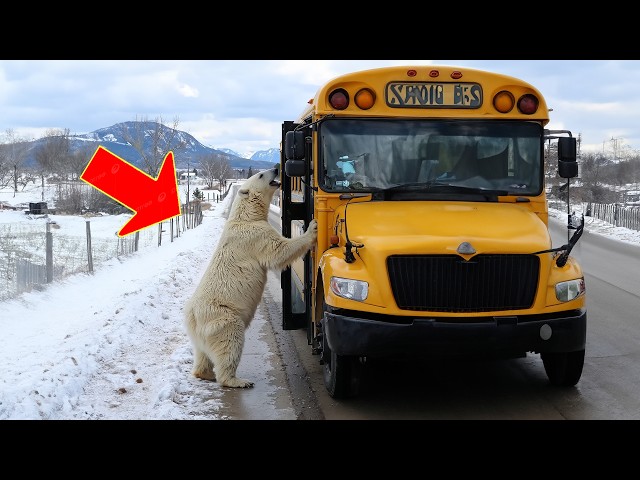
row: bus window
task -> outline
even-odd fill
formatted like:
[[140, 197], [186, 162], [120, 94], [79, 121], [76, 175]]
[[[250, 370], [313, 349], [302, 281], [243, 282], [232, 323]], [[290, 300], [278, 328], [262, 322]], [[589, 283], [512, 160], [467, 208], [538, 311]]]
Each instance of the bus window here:
[[345, 120], [326, 120], [319, 128], [320, 137], [319, 182], [322, 189], [331, 192], [354, 191], [375, 191], [432, 181], [445, 182], [451, 185], [500, 190], [516, 190], [519, 195], [537, 195], [541, 192], [542, 179], [540, 175], [540, 126], [533, 123], [516, 124], [491, 120], [457, 121], [402, 119], [389, 120], [371, 119], [349, 119]]

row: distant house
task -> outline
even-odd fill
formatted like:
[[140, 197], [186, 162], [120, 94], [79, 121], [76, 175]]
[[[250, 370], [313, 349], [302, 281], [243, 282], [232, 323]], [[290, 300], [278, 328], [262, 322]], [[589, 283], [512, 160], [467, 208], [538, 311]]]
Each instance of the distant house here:
[[184, 173], [180, 173], [180, 177], [179, 177], [182, 182], [182, 180], [186, 181], [188, 179], [193, 179], [197, 178], [197, 174], [193, 172], [182, 172]]
[[635, 190], [637, 191], [629, 191], [623, 192], [623, 196], [624, 202], [627, 205], [640, 205], [640, 190]]

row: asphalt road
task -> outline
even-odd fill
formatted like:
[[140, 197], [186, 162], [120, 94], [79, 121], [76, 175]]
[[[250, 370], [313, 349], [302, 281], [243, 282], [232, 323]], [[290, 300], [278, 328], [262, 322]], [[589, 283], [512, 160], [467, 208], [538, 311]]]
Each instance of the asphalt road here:
[[[279, 274], [270, 274], [264, 299], [271, 304], [269, 317], [278, 347], [296, 418], [314, 420], [373, 420], [380, 419], [407, 420], [414, 419], [435, 420], [506, 419], [529, 420], [603, 420], [640, 419], [640, 384], [637, 380], [640, 370], [640, 248], [588, 232], [588, 227], [572, 253], [581, 261], [586, 275], [588, 319], [586, 356], [582, 378], [574, 388], [560, 388], [549, 385], [539, 354], [529, 354], [524, 358], [505, 360], [470, 358], [457, 360], [383, 361], [367, 364], [363, 391], [357, 398], [337, 401], [331, 398], [324, 387], [319, 357], [312, 354], [304, 331], [282, 331]], [[566, 228], [552, 219], [552, 235], [555, 247], [566, 243]]]

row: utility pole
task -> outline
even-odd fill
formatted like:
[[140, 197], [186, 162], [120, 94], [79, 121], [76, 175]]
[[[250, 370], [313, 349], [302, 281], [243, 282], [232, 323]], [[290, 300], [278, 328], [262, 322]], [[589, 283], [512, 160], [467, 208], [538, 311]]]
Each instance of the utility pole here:
[[186, 204], [187, 214], [189, 213], [190, 195], [190, 158], [188, 158], [187, 180], [187, 195]]

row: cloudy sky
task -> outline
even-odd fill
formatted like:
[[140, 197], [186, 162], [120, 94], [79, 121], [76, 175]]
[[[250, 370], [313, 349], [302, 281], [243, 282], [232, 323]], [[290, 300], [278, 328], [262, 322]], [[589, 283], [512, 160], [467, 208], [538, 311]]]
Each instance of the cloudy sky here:
[[640, 60], [0, 60], [0, 141], [4, 140], [8, 129], [24, 139], [40, 138], [49, 129], [69, 129], [71, 133], [86, 133], [125, 121], [160, 118], [170, 127], [177, 118], [179, 129], [188, 132], [205, 145], [217, 148], [228, 148], [248, 157], [255, 151], [279, 147], [282, 121], [295, 120], [323, 82], [350, 71], [394, 65], [446, 64], [493, 70], [523, 79], [540, 89], [552, 110], [549, 129], [570, 129], [575, 135], [582, 134], [582, 151], [612, 151], [614, 144], [620, 149], [640, 150]]

